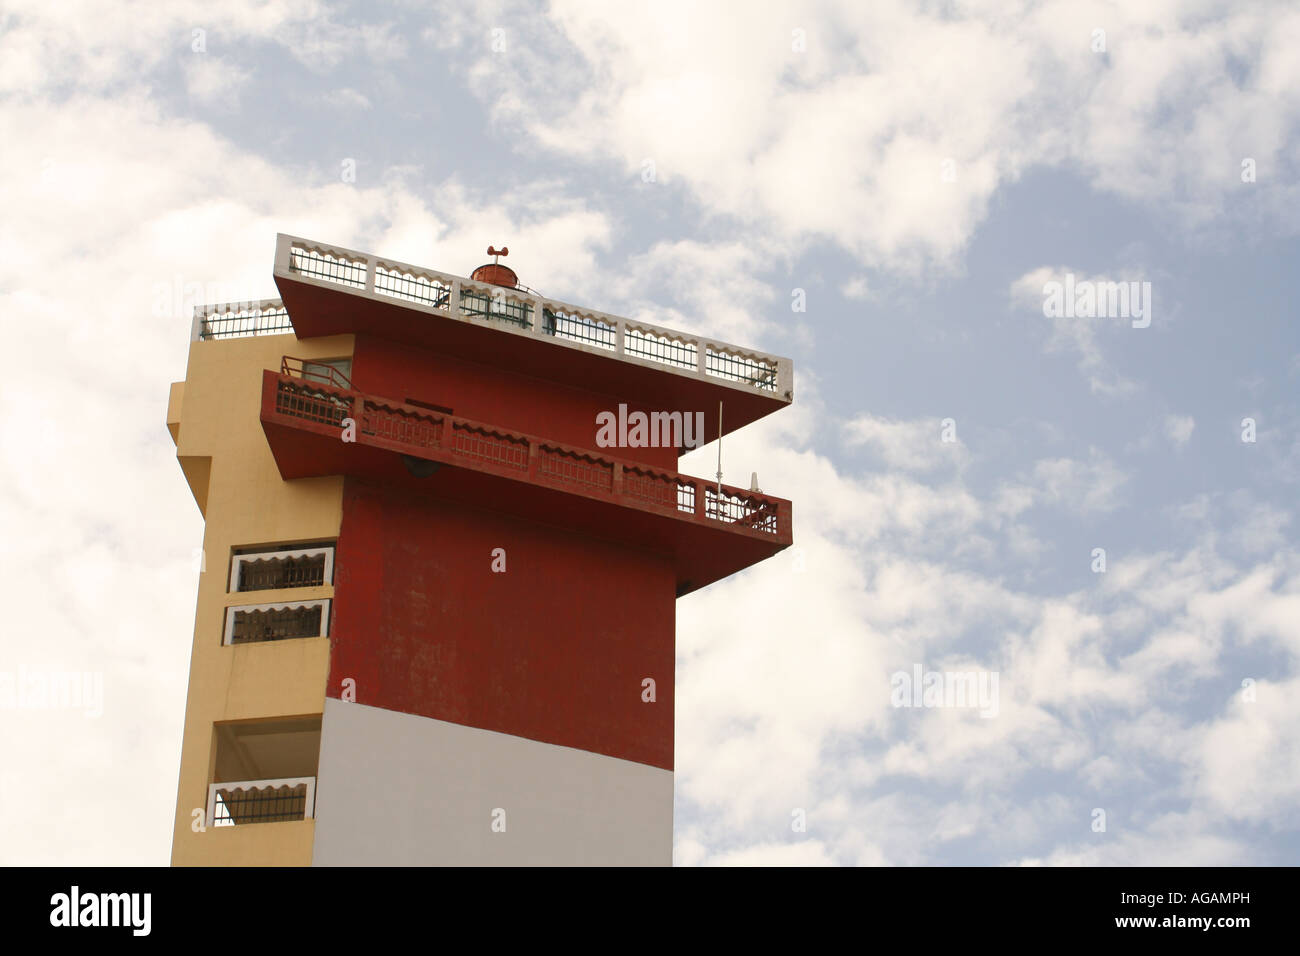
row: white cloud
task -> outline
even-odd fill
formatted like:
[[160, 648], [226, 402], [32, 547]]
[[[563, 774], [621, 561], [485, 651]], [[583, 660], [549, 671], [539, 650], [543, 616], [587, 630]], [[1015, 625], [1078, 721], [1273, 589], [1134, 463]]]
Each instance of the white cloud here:
[[1235, 819], [1268, 824], [1284, 818], [1295, 806], [1300, 790], [1300, 741], [1293, 729], [1300, 725], [1300, 678], [1281, 682], [1258, 680], [1253, 688], [1255, 700], [1247, 701], [1243, 691], [1234, 692], [1224, 714], [1206, 727], [1192, 760], [1195, 768], [1197, 792], [1215, 811]]
[[372, 105], [368, 97], [353, 88], [348, 87], [331, 91], [324, 98], [327, 105], [345, 109], [353, 109], [370, 110]]
[[799, 842], [786, 844], [771, 844], [748, 847], [740, 850], [720, 853], [707, 859], [708, 865], [719, 866], [835, 866], [835, 859], [820, 841], [804, 840]]
[[1112, 805], [1107, 817], [1107, 830], [1099, 834], [1090, 830], [1090, 816], [1081, 818], [1080, 839], [1074, 845], [1062, 846], [1045, 858], [1025, 858], [1020, 861], [1021, 865], [1138, 867], [1233, 866], [1261, 865], [1260, 856], [1222, 832], [1218, 818], [1202, 810], [1163, 814], [1150, 819], [1131, 817]]
[[848, 299], [858, 301], [870, 301], [874, 295], [867, 280], [863, 277], [858, 276], [850, 279], [841, 287], [841, 294]]
[[1186, 444], [1191, 437], [1195, 427], [1195, 419], [1191, 416], [1168, 415], [1164, 423], [1164, 431], [1169, 440], [1180, 447]]
[[[1009, 21], [998, 5], [970, 5], [938, 13], [903, 3], [816, 2], [795, 10], [778, 3], [748, 4], [743, 18], [731, 6], [671, 3], [610, 9], [586, 0], [553, 4], [546, 19], [511, 10], [511, 34], [530, 37], [513, 47], [509, 67], [487, 47], [487, 30], [507, 18], [497, 9], [443, 23], [438, 42], [469, 60], [466, 70], [499, 119], [515, 124], [557, 153], [589, 159], [612, 157], [632, 175], [651, 157], [665, 182], [685, 188], [705, 209], [795, 240], [829, 239], [868, 264], [914, 269], [928, 262], [951, 267], [981, 220], [995, 191], [1037, 164], [1079, 170], [1104, 191], [1173, 210], [1193, 225], [1234, 209], [1268, 216], [1276, 228], [1289, 231], [1284, 210], [1296, 208], [1300, 188], [1282, 185], [1291, 166], [1300, 97], [1289, 42], [1300, 35], [1300, 11], [1283, 2], [1246, 7], [1225, 2], [1197, 8], [1049, 1]], [[1248, 153], [1271, 172], [1273, 207], [1240, 190], [1239, 161]], [[1249, 55], [1258, 67], [1246, 85], [1234, 80], [1228, 64]], [[1091, 33], [1098, 22], [1107, 24], [1107, 53], [1091, 52]], [[806, 30], [807, 50], [792, 48], [792, 27]]]
[[903, 422], [893, 421], [863, 413], [848, 421], [844, 426], [844, 441], [850, 446], [867, 446], [879, 454], [890, 468], [911, 471], [929, 471], [942, 467], [961, 467], [968, 459], [968, 453], [964, 445], [958, 441], [946, 442], [942, 440], [944, 428], [940, 419]]
[[1121, 490], [1129, 477], [1108, 457], [1096, 449], [1091, 449], [1087, 460], [1067, 458], [1041, 459], [1035, 463], [1030, 474], [1015, 481], [1004, 482], [997, 490], [996, 506], [997, 512], [1013, 518], [1033, 506], [1056, 505], [1081, 514], [1112, 511], [1122, 503]]
[[1009, 293], [1012, 304], [1035, 314], [1035, 320], [1051, 330], [1044, 346], [1047, 352], [1073, 354], [1079, 370], [1087, 379], [1092, 392], [1113, 397], [1128, 395], [1137, 389], [1137, 384], [1122, 376], [1104, 354], [1099, 341], [1099, 333], [1125, 329], [1132, 330], [1132, 319], [1124, 316], [1104, 316], [1046, 315], [1047, 288], [1050, 283], [1064, 283], [1066, 275], [1072, 275], [1077, 283], [1095, 283], [1094, 287], [1108, 284], [1114, 280], [1106, 276], [1092, 275], [1072, 268], [1043, 266], [1027, 272], [1011, 283]]
[[[1201, 680], [1221, 680], [1237, 640], [1269, 640], [1300, 655], [1300, 630], [1286, 624], [1300, 575], [1232, 565], [1215, 552], [1212, 533], [1183, 554], [1124, 555], [1093, 591], [1042, 596], [1016, 591], [999, 580], [999, 566], [962, 568], [958, 542], [978, 528], [998, 537], [999, 512], [1009, 496], [1089, 514], [1114, 510], [1126, 476], [1104, 456], [1039, 461], [1027, 482], [997, 488], [985, 498], [954, 482], [891, 474], [888, 479], [900, 500], [969, 499], [960, 523], [944, 510], [921, 510], [908, 521], [882, 502], [879, 476], [846, 475], [815, 454], [768, 453], [773, 489], [796, 500], [803, 573], [786, 554], [685, 600], [679, 623], [679, 719], [692, 727], [692, 739], [680, 741], [678, 786], [689, 837], [678, 863], [716, 862], [705, 846], [727, 846], [720, 859], [771, 863], [802, 858], [793, 833], [774, 843], [747, 835], [785, 829], [790, 808], [805, 807], [828, 854], [838, 863], [934, 861], [944, 852], [939, 835], [908, 848], [882, 834], [879, 801], [913, 784], [943, 797], [890, 811], [903, 834], [932, 833], [935, 819], [950, 819], [952, 834], [989, 847], [982, 860], [1014, 859], [1038, 841], [1061, 841], [1060, 826], [1079, 827], [1045, 862], [1165, 860], [1207, 862], [1244, 859], [1242, 844], [1215, 831], [1227, 793], [1206, 789], [1197, 781], [1222, 769], [1211, 754], [1200, 757], [1205, 728], [1183, 714]], [[1001, 671], [1000, 708], [995, 720], [952, 711], [896, 710], [888, 706], [888, 673], [916, 662], [937, 669]], [[1198, 827], [1182, 845], [1168, 838], [1166, 804], [1171, 798]], [[1300, 798], [1300, 783], [1284, 775], [1257, 815], [1276, 820], [1278, 800]], [[1091, 806], [1111, 804], [1111, 834], [1087, 845]], [[1027, 774], [1059, 774], [1060, 783], [1045, 796], [1021, 790]], [[1261, 726], [1278, 735], [1291, 715], [1265, 709]], [[1173, 780], [1154, 790], [1152, 760], [1172, 769]], [[1007, 839], [1008, 827], [1025, 836], [1024, 844]], [[974, 657], [963, 649], [978, 634]], [[925, 547], [932, 560], [913, 557]]]
[[251, 73], [214, 54], [189, 56], [184, 62], [186, 89], [191, 98], [206, 107], [232, 111], [238, 108], [240, 95], [250, 80]]
[[[780, 251], [768, 243], [748, 239], [708, 242], [689, 240], [655, 243], [648, 251], [630, 258], [624, 275], [602, 274], [602, 284], [625, 302], [629, 317], [674, 328], [695, 331], [726, 341], [756, 344], [774, 338], [783, 339], [795, 335], [796, 313], [791, 312], [792, 297], [788, 290], [782, 295], [755, 277]], [[574, 284], [571, 295], [591, 297], [591, 276], [584, 276], [582, 282]], [[679, 307], [665, 307], [672, 301]]]

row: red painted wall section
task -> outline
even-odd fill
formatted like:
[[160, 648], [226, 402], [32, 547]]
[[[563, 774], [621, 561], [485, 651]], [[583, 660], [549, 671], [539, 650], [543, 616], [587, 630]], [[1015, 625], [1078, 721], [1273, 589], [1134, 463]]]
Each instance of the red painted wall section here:
[[[674, 572], [671, 559], [575, 535], [565, 531], [349, 478], [345, 484], [343, 519], [337, 555], [329, 696], [339, 698], [344, 678], [353, 678], [358, 702], [673, 769], [675, 618]], [[656, 680], [656, 702], [642, 702], [642, 680]], [[492, 572], [494, 548], [505, 550], [506, 572]]]
[[[452, 409], [454, 415], [503, 427], [585, 449], [598, 449], [596, 415], [603, 410], [617, 414], [620, 401], [628, 405], [628, 411], [672, 411], [639, 405], [627, 396], [615, 397], [546, 381], [541, 368], [535, 378], [480, 364], [467, 362], [372, 336], [357, 335], [351, 376], [356, 389], [399, 401], [411, 399]], [[676, 470], [678, 456], [676, 448], [628, 448], [608, 449], [611, 455], [669, 470]]]

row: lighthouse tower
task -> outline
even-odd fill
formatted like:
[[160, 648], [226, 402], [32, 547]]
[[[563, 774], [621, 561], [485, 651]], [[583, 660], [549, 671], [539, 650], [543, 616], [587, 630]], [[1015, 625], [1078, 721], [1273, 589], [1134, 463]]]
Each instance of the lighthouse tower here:
[[167, 423], [205, 528], [172, 857], [177, 865], [672, 864], [675, 601], [787, 548], [792, 539], [790, 501], [676, 472], [679, 455], [781, 408], [792, 401], [792, 366], [786, 359], [556, 301], [525, 287], [499, 257], [464, 277], [280, 234], [273, 271], [281, 299], [197, 309], [185, 381], [172, 385]]

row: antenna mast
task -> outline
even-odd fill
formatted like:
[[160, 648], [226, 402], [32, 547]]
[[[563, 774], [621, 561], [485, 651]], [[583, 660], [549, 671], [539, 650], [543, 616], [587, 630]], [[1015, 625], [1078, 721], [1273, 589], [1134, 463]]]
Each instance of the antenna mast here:
[[718, 449], [718, 460], [716, 477], [718, 485], [718, 495], [720, 500], [722, 495], [722, 470], [721, 466], [722, 462], [722, 417], [723, 403], [719, 400], [719, 413], [718, 420], [719, 424]]

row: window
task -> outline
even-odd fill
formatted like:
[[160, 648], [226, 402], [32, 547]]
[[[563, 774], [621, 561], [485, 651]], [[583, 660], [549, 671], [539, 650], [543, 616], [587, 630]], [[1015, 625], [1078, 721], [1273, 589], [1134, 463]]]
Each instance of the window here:
[[233, 554], [228, 592], [238, 592], [332, 585], [334, 550], [333, 544], [320, 544], [291, 549], [265, 550], [240, 549]]
[[351, 382], [352, 362], [351, 358], [338, 358], [334, 359], [303, 360], [302, 367], [302, 379], [310, 381], [314, 381], [351, 389]]
[[330, 603], [329, 599], [294, 603], [237, 606], [227, 607], [223, 639], [223, 646], [328, 636]]

